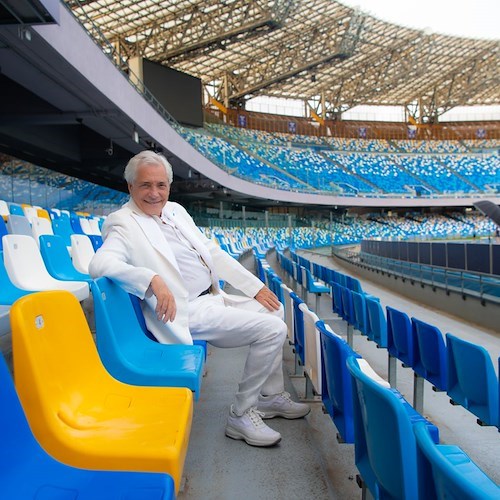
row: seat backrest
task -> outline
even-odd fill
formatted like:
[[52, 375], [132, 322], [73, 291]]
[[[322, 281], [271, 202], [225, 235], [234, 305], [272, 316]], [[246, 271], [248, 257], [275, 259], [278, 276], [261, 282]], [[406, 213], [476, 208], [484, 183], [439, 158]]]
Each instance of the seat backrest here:
[[33, 291], [46, 289], [47, 285], [55, 279], [50, 276], [47, 270], [39, 249], [33, 237], [29, 236], [14, 234], [4, 235], [4, 257], [5, 267], [12, 282], [19, 288]]
[[304, 370], [311, 382], [317, 394], [322, 394], [321, 364], [322, 362], [321, 351], [321, 346], [319, 336], [319, 332], [316, 327], [316, 324], [319, 320], [318, 316], [303, 303], [299, 305], [299, 306], [303, 313], [304, 325]]
[[447, 393], [452, 400], [466, 408], [480, 419], [483, 424], [499, 426], [498, 381], [491, 357], [484, 347], [461, 339], [447, 332], [446, 337], [447, 350]]
[[76, 270], [73, 264], [68, 250], [62, 237], [58, 235], [41, 235], [39, 240], [40, 246], [40, 251], [46, 267], [51, 276], [57, 279], [67, 281], [88, 281], [91, 277], [87, 274], [83, 274]]
[[367, 333], [368, 338], [372, 340], [380, 347], [387, 348], [387, 322], [384, 311], [379, 301], [369, 297], [365, 297], [367, 309], [367, 322], [368, 326]]
[[286, 284], [282, 283], [281, 287], [283, 291], [283, 296], [284, 318], [287, 325], [288, 333], [288, 337], [293, 344], [294, 340], [294, 313], [293, 300], [290, 295], [292, 291]]
[[2, 237], [8, 233], [7, 227], [4, 221], [3, 217], [0, 216], [0, 251], [4, 250], [3, 249]]
[[71, 211], [69, 215], [70, 219], [70, 223], [72, 230], [74, 234], [85, 234], [81, 226], [81, 220], [79, 216], [75, 213]]
[[32, 235], [31, 225], [26, 217], [22, 214], [12, 214], [7, 217], [7, 229], [9, 234], [17, 234], [26, 235], [31, 237]]
[[390, 354], [400, 360], [409, 367], [413, 367], [415, 358], [415, 348], [413, 338], [412, 324], [408, 315], [403, 312], [386, 305], [387, 317], [387, 348]]
[[333, 311], [340, 316], [343, 317], [342, 293], [342, 290], [343, 286], [338, 283], [334, 281], [333, 283], [332, 281], [332, 287], [333, 293], [332, 295]]
[[9, 213], [13, 215], [24, 216], [24, 212], [23, 208], [20, 204], [11, 202], [10, 204], [9, 202]]
[[37, 217], [32, 218], [32, 234], [35, 241], [38, 245], [40, 236], [45, 235], [54, 235], [51, 221], [45, 218]]
[[124, 352], [131, 351], [140, 346], [148, 345], [151, 341], [146, 334], [147, 330], [145, 322], [141, 325], [139, 318], [144, 321], [142, 313], [136, 314], [131, 298], [127, 292], [114, 282], [105, 277], [101, 277], [91, 283], [92, 292], [94, 299], [94, 303], [96, 327], [96, 338], [99, 354], [110, 373], [121, 372], [121, 363], [117, 358], [121, 357]]
[[435, 444], [424, 421], [413, 425], [417, 448], [417, 461], [421, 500], [430, 500], [434, 499], [445, 500], [451, 499], [458, 500], [472, 500], [500, 498], [500, 488], [478, 468], [462, 450], [456, 446]]
[[11, 308], [12, 340], [14, 355], [14, 371], [19, 395], [24, 407], [29, 400], [30, 414], [44, 414], [44, 421], [51, 421], [56, 428], [63, 425], [64, 416], [72, 409], [67, 406], [80, 405], [88, 386], [94, 387], [96, 392], [106, 391], [107, 382], [112, 383], [100, 360], [89, 328], [85, 316], [77, 298], [68, 291], [47, 291], [28, 295], [18, 300]]
[[0, 217], [5, 218], [5, 220], [10, 213], [8, 205], [6, 201], [0, 199]]
[[60, 212], [58, 217], [54, 218], [52, 222], [52, 229], [54, 232], [54, 234], [57, 234], [62, 237], [66, 246], [69, 247], [71, 246], [71, 242], [70, 238], [73, 233], [73, 229], [70, 222], [68, 215], [62, 212]]
[[447, 391], [447, 371], [446, 348], [443, 335], [437, 327], [412, 317], [411, 319], [414, 338], [416, 344], [415, 357], [415, 362], [413, 368], [416, 373], [430, 382], [439, 390]]
[[304, 361], [304, 324], [303, 313], [299, 306], [304, 302], [293, 291], [290, 295], [291, 299], [292, 297], [294, 316], [294, 343], [296, 352], [300, 359], [303, 364]]
[[91, 232], [91, 234], [96, 235], [101, 235], [101, 231], [99, 225], [99, 219], [95, 218], [91, 217], [93, 218], [88, 219], [89, 224]]
[[93, 234], [93, 231], [91, 227], [88, 219], [84, 217], [79, 217], [79, 220], [81, 228], [84, 234], [90, 235]]
[[341, 293], [342, 297], [342, 305], [343, 317], [349, 325], [354, 325], [355, 321], [352, 293], [352, 291], [348, 288], [342, 287]]
[[362, 451], [366, 453], [373, 476], [366, 482], [374, 498], [402, 498], [409, 500], [418, 498], [418, 486], [416, 470], [416, 448], [415, 439], [410, 421], [402, 403], [389, 388], [384, 387], [364, 373], [360, 368], [357, 361], [353, 356], [347, 359], [347, 366], [352, 378], [356, 403], [354, 411], [356, 449], [355, 453], [357, 461], [358, 436], [362, 445]]
[[32, 224], [34, 218], [38, 216], [37, 212], [37, 208], [30, 206], [24, 206], [23, 209], [24, 214], [31, 224]]
[[95, 253], [92, 243], [87, 235], [73, 234], [70, 237], [72, 253], [71, 254], [74, 267], [80, 272], [84, 274], [89, 274], [89, 265]]
[[355, 320], [354, 327], [362, 333], [360, 334], [366, 335], [367, 329], [367, 314], [366, 303], [364, 294], [353, 291], [352, 296], [354, 315]]
[[16, 300], [30, 292], [20, 289], [14, 285], [10, 279], [5, 267], [4, 263], [4, 259], [3, 252], [0, 252], [0, 305], [12, 305]]
[[323, 321], [317, 321], [316, 326], [320, 336], [320, 342], [322, 357], [322, 400], [325, 407], [332, 419], [343, 441], [347, 443], [354, 443], [353, 409], [352, 402], [352, 385], [350, 376], [346, 366], [346, 361], [349, 356], [360, 357], [343, 339], [328, 328]]

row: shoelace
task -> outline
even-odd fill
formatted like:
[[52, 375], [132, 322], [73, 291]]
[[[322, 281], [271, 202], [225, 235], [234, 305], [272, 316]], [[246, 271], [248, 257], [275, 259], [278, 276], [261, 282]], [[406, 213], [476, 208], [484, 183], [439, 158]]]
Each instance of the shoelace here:
[[262, 419], [262, 416], [264, 416], [264, 412], [258, 411], [255, 407], [251, 407], [246, 413], [248, 416], [253, 426], [257, 428], [257, 427], [261, 427], [264, 423]]
[[285, 391], [280, 394], [282, 398], [286, 401], [291, 404], [295, 403], [294, 402], [291, 398], [289, 393]]

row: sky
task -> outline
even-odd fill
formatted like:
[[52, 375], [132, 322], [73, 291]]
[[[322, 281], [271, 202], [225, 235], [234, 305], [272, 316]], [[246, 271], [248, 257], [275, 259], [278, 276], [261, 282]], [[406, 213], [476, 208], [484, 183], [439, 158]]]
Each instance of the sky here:
[[500, 1], [496, 0], [415, 0], [411, 1], [405, 0], [338, 0], [342, 3], [351, 7], [356, 7], [370, 15], [381, 20], [408, 27], [427, 30], [430, 32], [474, 38], [500, 39]]

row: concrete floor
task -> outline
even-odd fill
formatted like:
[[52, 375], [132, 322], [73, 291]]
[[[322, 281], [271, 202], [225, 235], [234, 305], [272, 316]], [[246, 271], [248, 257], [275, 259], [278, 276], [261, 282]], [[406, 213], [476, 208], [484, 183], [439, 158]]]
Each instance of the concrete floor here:
[[[296, 421], [273, 419], [267, 423], [282, 434], [283, 440], [276, 447], [265, 449], [252, 447], [224, 436], [224, 429], [227, 413], [244, 365], [246, 349], [217, 349], [209, 346], [207, 374], [204, 379], [200, 399], [195, 406], [193, 426], [184, 472], [186, 482], [178, 499], [191, 500], [260, 499], [264, 500], [323, 499], [361, 499], [361, 491], [355, 482], [354, 445], [336, 443], [336, 430], [329, 416], [323, 413], [321, 403], [311, 403], [312, 411], [306, 418]], [[460, 406], [451, 406], [445, 393], [436, 393], [425, 383], [424, 415], [439, 427], [441, 442], [459, 445], [495, 482], [500, 483], [500, 434], [496, 428], [478, 426], [474, 416]], [[390, 305], [437, 326], [443, 332], [449, 331], [486, 347], [496, 364], [500, 351], [500, 337], [498, 332], [486, 330], [407, 299], [361, 278], [364, 290], [379, 297], [383, 306]], [[387, 378], [387, 352], [355, 334], [354, 347], [382, 377]], [[287, 376], [295, 370], [292, 349], [287, 344], [284, 348], [284, 366], [287, 388], [294, 397], [305, 397], [305, 378]], [[346, 324], [332, 313], [330, 298], [323, 296], [317, 315], [332, 326], [337, 333], [346, 335]], [[413, 393], [413, 376], [411, 370], [398, 366], [398, 388], [411, 403]], [[320, 253], [300, 252], [310, 260], [344, 271], [327, 256]], [[276, 272], [281, 272], [275, 259], [271, 255], [268, 261]], [[311, 297], [310, 307], [315, 306]]]

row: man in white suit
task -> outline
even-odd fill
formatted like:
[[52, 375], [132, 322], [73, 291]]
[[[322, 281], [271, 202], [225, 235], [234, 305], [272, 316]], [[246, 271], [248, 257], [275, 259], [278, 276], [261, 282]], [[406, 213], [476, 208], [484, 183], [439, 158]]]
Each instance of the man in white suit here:
[[[200, 232], [193, 220], [182, 206], [168, 200], [173, 175], [171, 166], [164, 157], [151, 151], [144, 151], [131, 159], [125, 169], [124, 175], [132, 199], [120, 209], [108, 216], [103, 227], [103, 244], [90, 263], [89, 270], [92, 277], [106, 276], [120, 284], [126, 291], [142, 298], [142, 308], [148, 328], [159, 342], [192, 344], [193, 339], [202, 339], [217, 347], [233, 347], [250, 346], [241, 382], [230, 409], [225, 432], [228, 437], [242, 440], [254, 446], [271, 446], [281, 441], [281, 435], [266, 425], [262, 419], [277, 417], [293, 419], [305, 416], [311, 410], [307, 405], [292, 401], [284, 389], [282, 366], [282, 346], [286, 337], [286, 326], [282, 319], [282, 308], [276, 296], [256, 277]], [[228, 295], [219, 289], [220, 278], [242, 292], [244, 296]]]

